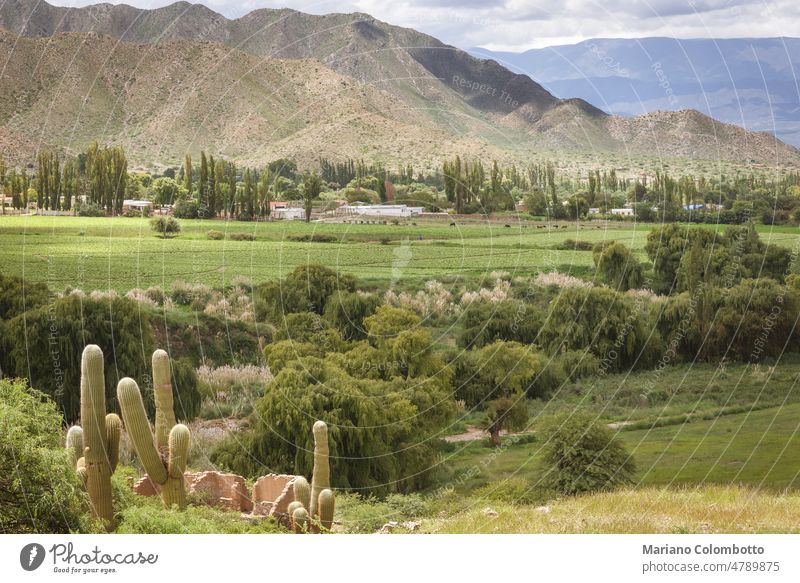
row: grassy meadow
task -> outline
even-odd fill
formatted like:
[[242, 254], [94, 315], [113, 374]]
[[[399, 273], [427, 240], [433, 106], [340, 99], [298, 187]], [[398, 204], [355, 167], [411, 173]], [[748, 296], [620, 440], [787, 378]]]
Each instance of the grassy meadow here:
[[[166, 287], [177, 278], [221, 288], [237, 275], [246, 275], [256, 283], [287, 274], [297, 265], [309, 262], [320, 263], [366, 280], [381, 282], [402, 279], [402, 283], [457, 276], [480, 279], [494, 271], [507, 271], [516, 276], [556, 270], [566, 273], [585, 274], [592, 270], [592, 252], [556, 248], [567, 239], [595, 242], [607, 239], [619, 239], [645, 260], [643, 248], [650, 225], [627, 223], [553, 223], [512, 220], [501, 222], [462, 221], [453, 226], [446, 220], [378, 224], [306, 223], [295, 221], [256, 222], [181, 220], [183, 231], [174, 240], [155, 237], [147, 219], [28, 216], [0, 217], [0, 260], [4, 273], [47, 283], [54, 291], [70, 286], [88, 290], [109, 289], [124, 291], [158, 285]], [[798, 239], [796, 229], [761, 227], [763, 240], [789, 247]], [[211, 229], [231, 234], [247, 233], [256, 237], [254, 241], [212, 240], [206, 235]], [[295, 240], [310, 235], [334, 236], [333, 242], [312, 242]]]

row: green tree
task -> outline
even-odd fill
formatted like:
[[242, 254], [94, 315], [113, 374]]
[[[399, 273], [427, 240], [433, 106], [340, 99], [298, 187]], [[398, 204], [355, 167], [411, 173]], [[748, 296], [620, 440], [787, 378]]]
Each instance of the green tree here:
[[28, 388], [22, 380], [0, 379], [0, 492], [0, 533], [30, 534], [87, 532], [92, 530], [88, 517], [89, 503], [68, 452], [62, 445], [62, 417], [52, 400], [36, 390]]
[[171, 216], [160, 216], [151, 219], [151, 228], [160, 238], [164, 239], [176, 236], [181, 230], [181, 226], [178, 220]]
[[305, 176], [303, 180], [303, 187], [302, 191], [305, 211], [305, 221], [310, 223], [313, 203], [319, 196], [322, 186], [322, 182], [316, 172]]
[[604, 491], [632, 483], [635, 473], [635, 464], [632, 457], [608, 427], [604, 426], [596, 416], [579, 410], [556, 415], [545, 421], [540, 428], [540, 433], [543, 444], [543, 459], [548, 471], [544, 479], [546, 485], [565, 495], [572, 495], [588, 492]]
[[643, 276], [641, 266], [635, 256], [624, 244], [612, 240], [609, 244], [603, 244], [595, 245], [593, 252], [593, 259], [598, 272], [606, 283], [614, 289], [621, 291], [639, 288], [643, 285]]

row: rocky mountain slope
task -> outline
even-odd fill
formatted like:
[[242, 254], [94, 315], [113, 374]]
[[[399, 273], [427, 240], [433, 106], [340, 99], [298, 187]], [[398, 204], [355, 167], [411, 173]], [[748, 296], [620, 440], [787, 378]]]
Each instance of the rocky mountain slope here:
[[135, 162], [143, 165], [178, 162], [185, 151], [204, 149], [246, 162], [261, 163], [279, 156], [293, 156], [302, 165], [314, 164], [319, 156], [339, 159], [348, 155], [392, 163], [400, 158], [428, 168], [455, 154], [522, 161], [545, 151], [616, 152], [624, 155], [719, 158], [736, 161], [797, 162], [799, 153], [766, 134], [751, 134], [689, 111], [622, 120], [609, 115], [580, 99], [558, 99], [526, 75], [513, 73], [493, 60], [479, 59], [417, 31], [388, 25], [363, 14], [313, 16], [289, 10], [259, 10], [231, 21], [203, 6], [181, 3], [154, 10], [103, 4], [77, 9], [55, 7], [39, 0], [6, 0], [0, 7], [0, 26], [8, 31], [0, 35], [0, 146], [12, 159], [26, 149], [52, 144], [76, 151], [93, 139], [125, 145]]
[[484, 49], [470, 49], [471, 53], [479, 57], [495, 59], [515, 71], [528, 74], [556, 95], [581, 97], [611, 113], [631, 116], [658, 110], [697, 109], [717, 119], [736, 124], [751, 130], [775, 132], [782, 140], [800, 147], [800, 91], [797, 80], [800, 63], [800, 38], [682, 39], [653, 37], [634, 39], [590, 39], [576, 44], [548, 47], [519, 53], [495, 52]]

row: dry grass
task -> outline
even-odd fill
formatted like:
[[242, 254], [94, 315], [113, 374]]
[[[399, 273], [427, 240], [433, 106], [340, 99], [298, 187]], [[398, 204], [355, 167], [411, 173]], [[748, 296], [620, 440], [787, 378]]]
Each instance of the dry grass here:
[[591, 495], [555, 501], [546, 507], [499, 505], [490, 505], [498, 516], [490, 516], [485, 513], [486, 503], [477, 501], [473, 508], [449, 517], [424, 520], [421, 531], [431, 533], [611, 533], [800, 533], [800, 493], [779, 494], [732, 486], [705, 486], [698, 488], [674, 489], [648, 488]]

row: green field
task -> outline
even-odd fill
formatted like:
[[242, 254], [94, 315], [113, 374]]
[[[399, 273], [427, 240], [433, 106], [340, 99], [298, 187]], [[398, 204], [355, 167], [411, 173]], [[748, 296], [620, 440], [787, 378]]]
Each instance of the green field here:
[[[800, 490], [800, 402], [788, 405], [650, 429], [618, 431], [618, 435], [628, 448], [637, 464], [637, 481], [639, 485], [662, 486], [713, 484], [738, 484], [774, 490]], [[486, 439], [459, 445], [446, 455], [444, 463], [450, 472], [444, 485], [452, 485], [456, 492], [466, 495], [487, 484], [499, 485], [511, 478], [524, 480], [532, 487], [536, 487], [543, 474], [540, 456], [541, 443], [536, 440], [535, 432], [515, 444], [499, 449], [491, 447]]]
[[[146, 219], [18, 216], [0, 217], [0, 259], [5, 273], [47, 283], [55, 291], [71, 286], [86, 290], [113, 289], [120, 291], [156, 285], [165, 286], [178, 279], [221, 287], [237, 275], [247, 275], [256, 283], [288, 273], [298, 264], [316, 262], [348, 272], [368, 281], [401, 280], [405, 283], [449, 276], [481, 277], [500, 270], [523, 276], [553, 270], [587, 274], [592, 265], [591, 252], [555, 249], [565, 238], [592, 241], [614, 238], [633, 248], [645, 260], [643, 248], [650, 226], [625, 223], [565, 223], [553, 224], [517, 221], [494, 223], [467, 220], [451, 227], [448, 220], [397, 224], [345, 224], [286, 222], [254, 222], [182, 220], [183, 232], [176, 239], [162, 240], [154, 236]], [[775, 231], [762, 227], [763, 240], [789, 246], [797, 239], [797, 229]], [[256, 241], [209, 240], [208, 230], [255, 234]], [[332, 243], [297, 242], [292, 237], [319, 233], [336, 237]]]

